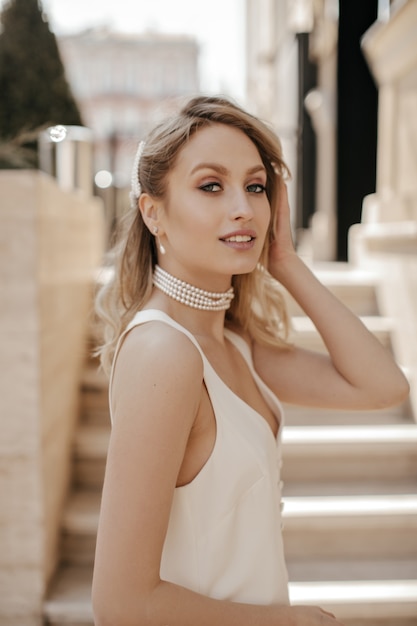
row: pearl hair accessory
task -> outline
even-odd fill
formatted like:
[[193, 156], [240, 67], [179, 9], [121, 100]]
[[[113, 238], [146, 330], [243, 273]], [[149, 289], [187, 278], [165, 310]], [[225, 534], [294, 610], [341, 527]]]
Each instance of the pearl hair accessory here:
[[175, 300], [190, 307], [201, 310], [214, 311], [226, 310], [230, 308], [231, 302], [234, 296], [234, 290], [232, 286], [225, 292], [208, 292], [192, 285], [173, 276], [164, 270], [157, 264], [154, 269], [153, 280], [153, 284], [164, 293]]
[[130, 199], [132, 208], [137, 208], [137, 202], [141, 194], [142, 190], [141, 185], [139, 179], [139, 169], [140, 159], [142, 155], [145, 146], [145, 142], [141, 141], [138, 146], [133, 165], [131, 179], [131, 186]]

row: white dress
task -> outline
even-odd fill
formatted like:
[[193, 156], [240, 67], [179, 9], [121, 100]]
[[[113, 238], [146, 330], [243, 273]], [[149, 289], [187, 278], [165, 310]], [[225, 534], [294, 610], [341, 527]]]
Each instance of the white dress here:
[[283, 424], [283, 411], [279, 401], [254, 370], [250, 349], [244, 340], [236, 334], [226, 329], [224, 334], [242, 354], [262, 394], [279, 421], [279, 431], [276, 439], [264, 418], [228, 388], [211, 366], [194, 336], [162, 311], [151, 309], [138, 312], [127, 327], [120, 340], [135, 326], [151, 321], [162, 321], [186, 335], [200, 352], [204, 366], [204, 380], [212, 405], [216, 421], [216, 440], [211, 455], [197, 476], [187, 485], [176, 488], [163, 550], [160, 578], [213, 598], [265, 605], [277, 603], [289, 605], [287, 572], [285, 563], [282, 537], [280, 468], [281, 464], [281, 436]]

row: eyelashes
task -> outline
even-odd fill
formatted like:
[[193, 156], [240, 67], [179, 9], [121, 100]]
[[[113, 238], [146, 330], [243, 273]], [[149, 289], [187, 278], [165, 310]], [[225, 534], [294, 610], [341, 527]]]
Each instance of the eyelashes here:
[[254, 193], [263, 193], [266, 191], [266, 187], [262, 184], [258, 183], [255, 183], [248, 185], [247, 188], [248, 191]]
[[[222, 189], [221, 184], [216, 182], [212, 182], [203, 185], [198, 188], [207, 193], [219, 193]], [[251, 183], [246, 188], [249, 193], [261, 194], [266, 192], [266, 186], [262, 184], [258, 183]]]
[[221, 187], [219, 183], [213, 182], [212, 183], [208, 183], [201, 186], [198, 188], [201, 190], [208, 193], [216, 193], [220, 191], [221, 191]]

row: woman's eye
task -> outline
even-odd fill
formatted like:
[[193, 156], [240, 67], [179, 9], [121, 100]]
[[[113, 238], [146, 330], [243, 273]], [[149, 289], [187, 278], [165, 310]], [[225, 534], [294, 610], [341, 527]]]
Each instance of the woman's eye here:
[[263, 193], [266, 191], [266, 187], [263, 185], [259, 183], [254, 183], [247, 186], [247, 191], [253, 193]]
[[219, 183], [213, 182], [201, 186], [199, 187], [202, 191], [207, 192], [217, 192], [221, 190], [221, 187]]

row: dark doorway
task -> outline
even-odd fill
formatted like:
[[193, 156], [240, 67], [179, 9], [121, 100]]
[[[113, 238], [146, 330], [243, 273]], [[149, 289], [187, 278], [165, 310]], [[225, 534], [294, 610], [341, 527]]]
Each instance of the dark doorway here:
[[317, 66], [309, 59], [309, 34], [300, 32], [297, 36], [298, 46], [298, 99], [299, 103], [298, 118], [297, 174], [297, 211], [296, 220], [297, 228], [306, 229], [310, 226], [310, 217], [315, 211], [316, 167], [316, 139], [310, 116], [305, 109], [304, 102], [306, 96], [310, 90], [317, 86]]
[[337, 125], [338, 160], [337, 185], [337, 210], [338, 214], [337, 245], [338, 260], [347, 260], [347, 237], [349, 228], [352, 224], [360, 222], [363, 197], [375, 191], [376, 173], [377, 121], [378, 96], [377, 89], [361, 50], [360, 41], [364, 33], [377, 19], [378, 0], [339, 0], [338, 72], [337, 81], [338, 120]]

